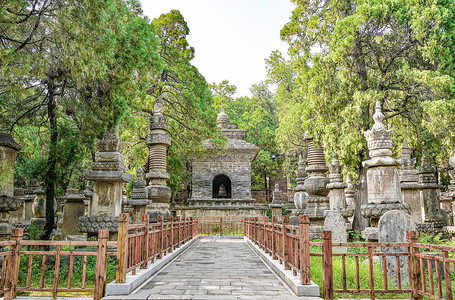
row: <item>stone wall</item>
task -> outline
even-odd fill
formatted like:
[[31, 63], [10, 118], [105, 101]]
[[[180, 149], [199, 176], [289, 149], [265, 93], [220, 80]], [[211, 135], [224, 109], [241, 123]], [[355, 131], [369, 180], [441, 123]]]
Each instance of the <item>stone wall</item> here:
[[243, 160], [239, 157], [230, 156], [224, 158], [216, 157], [213, 161], [193, 162], [193, 175], [192, 182], [193, 180], [192, 198], [203, 198], [207, 199], [212, 198], [212, 183], [215, 176], [222, 174], [228, 176], [231, 181], [232, 187], [232, 198], [251, 199], [251, 176], [250, 172], [251, 168], [251, 162], [249, 160]]
[[227, 221], [239, 221], [243, 220], [247, 217], [262, 217], [266, 216], [266, 212], [268, 207], [262, 206], [257, 207], [243, 208], [230, 207], [214, 208], [196, 208], [180, 207], [175, 209], [176, 216], [185, 217], [196, 217], [200, 220], [211, 221], [217, 221], [221, 218]]

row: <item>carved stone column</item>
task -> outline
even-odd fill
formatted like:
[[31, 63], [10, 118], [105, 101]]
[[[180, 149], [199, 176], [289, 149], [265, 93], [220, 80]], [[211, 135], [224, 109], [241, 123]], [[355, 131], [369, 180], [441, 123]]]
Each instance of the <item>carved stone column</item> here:
[[417, 173], [416, 166], [416, 158], [411, 157], [412, 152], [408, 145], [406, 139], [404, 139], [402, 150], [402, 154], [401, 159], [398, 160], [401, 165], [400, 172], [401, 191], [401, 195], [404, 202], [410, 204], [410, 213], [416, 223], [422, 223], [423, 221], [421, 205], [420, 196], [420, 186], [418, 182], [419, 180]]
[[354, 209], [347, 209], [347, 206], [345, 194], [345, 189], [347, 188], [347, 184], [343, 182], [342, 167], [339, 162], [337, 153], [334, 153], [332, 162], [329, 166], [330, 174], [329, 173], [330, 183], [326, 186], [330, 190], [329, 195], [330, 211], [335, 211], [342, 215], [345, 218], [347, 229], [351, 229], [352, 227], [350, 222], [348, 222], [348, 218], [353, 216], [354, 212]]
[[170, 214], [169, 208], [171, 195], [171, 190], [166, 184], [166, 180], [170, 179], [167, 170], [167, 149], [171, 144], [171, 138], [168, 133], [168, 118], [163, 114], [164, 110], [162, 98], [157, 98], [155, 102], [153, 115], [150, 119], [150, 128], [151, 132], [146, 136], [146, 143], [149, 150], [149, 169], [146, 177], [149, 181], [149, 186], [146, 188], [149, 200], [152, 200], [147, 207], [147, 211], [150, 215], [151, 221], [155, 220], [158, 215], [169, 216]]
[[361, 207], [362, 214], [365, 218], [369, 218], [371, 227], [367, 227], [362, 233], [362, 236], [371, 240], [377, 240], [377, 225], [380, 217], [389, 210], [402, 210], [409, 214], [409, 204], [403, 202], [401, 195], [400, 180], [398, 166], [400, 165], [398, 161], [392, 157], [392, 137], [393, 129], [387, 130], [382, 122], [384, 118], [379, 100], [375, 107], [375, 112], [373, 116], [374, 122], [373, 128], [364, 133], [366, 139], [368, 143], [369, 153], [370, 159], [363, 162], [363, 167], [367, 168], [367, 180], [368, 204]]
[[91, 165], [91, 169], [85, 171], [85, 179], [94, 181], [93, 196], [88, 217], [80, 217], [78, 226], [80, 232], [92, 234], [97, 234], [99, 229], [109, 229], [113, 237], [118, 228], [118, 217], [121, 212], [122, 198], [122, 189], [124, 183], [131, 181], [132, 175], [125, 172], [124, 157], [121, 153], [123, 149], [123, 144], [119, 138], [118, 127], [111, 131], [106, 131], [103, 140], [97, 140], [97, 148], [98, 152], [95, 155], [95, 161]]
[[423, 224], [418, 224], [418, 230], [431, 233], [433, 232], [437, 233], [443, 231], [443, 227], [446, 226], [446, 221], [440, 208], [440, 202], [439, 195], [441, 186], [437, 183], [436, 174], [436, 167], [431, 166], [427, 157], [423, 156], [422, 158], [421, 165], [417, 168], [417, 172], [419, 179], [421, 204], [424, 213], [423, 220]]
[[10, 235], [12, 226], [9, 221], [10, 216], [10, 212], [18, 210], [21, 203], [14, 198], [14, 164], [16, 156], [16, 152], [20, 150], [21, 146], [16, 143], [10, 134], [6, 133], [0, 132], [0, 173], [1, 177], [0, 184], [0, 239], [6, 238]]
[[295, 194], [294, 195], [294, 202], [296, 209], [293, 213], [293, 214], [299, 216], [297, 215], [303, 214], [303, 209], [306, 209], [307, 206], [308, 194], [305, 192], [304, 183], [307, 177], [307, 174], [305, 168], [304, 162], [302, 158], [302, 156], [299, 156], [298, 168], [296, 172], [297, 178], [296, 177], [297, 184], [295, 188], [294, 189]]
[[284, 204], [282, 202], [282, 197], [281, 192], [279, 188], [279, 183], [275, 184], [275, 188], [273, 192], [273, 198], [271, 203], [270, 206], [272, 210], [272, 216], [277, 216], [279, 220], [280, 219], [282, 218], [282, 209], [284, 206]]

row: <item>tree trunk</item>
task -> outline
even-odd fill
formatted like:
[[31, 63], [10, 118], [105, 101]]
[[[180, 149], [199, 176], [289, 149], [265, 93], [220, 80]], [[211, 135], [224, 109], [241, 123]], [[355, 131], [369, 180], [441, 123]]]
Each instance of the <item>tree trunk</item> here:
[[46, 224], [44, 230], [45, 231], [43, 239], [48, 240], [51, 238], [53, 227], [54, 229], [54, 221], [55, 217], [54, 208], [55, 191], [56, 183], [56, 167], [57, 145], [58, 140], [57, 123], [56, 111], [55, 94], [54, 96], [55, 88], [53, 81], [49, 79], [48, 86], [48, 112], [50, 136], [48, 159], [47, 158], [48, 166], [45, 179], [46, 191]]

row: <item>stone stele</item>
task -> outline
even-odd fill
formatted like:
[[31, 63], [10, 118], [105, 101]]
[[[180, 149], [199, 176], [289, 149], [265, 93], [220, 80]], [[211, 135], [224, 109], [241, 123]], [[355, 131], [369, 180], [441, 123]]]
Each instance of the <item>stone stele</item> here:
[[[338, 243], [346, 243], [347, 241], [346, 223], [345, 219], [339, 212], [333, 211], [328, 211], [324, 223], [324, 229], [332, 232], [332, 241]], [[334, 252], [338, 252], [343, 253], [347, 252], [347, 247], [337, 247], [333, 248]]]
[[[417, 229], [416, 224], [410, 215], [403, 211], [399, 210], [391, 210], [393, 211], [386, 212], [380, 219], [378, 223], [378, 243], [391, 243], [393, 242], [402, 243], [406, 242], [406, 231], [414, 231]], [[396, 257], [392, 256], [386, 258], [387, 270], [389, 281], [397, 284], [397, 262]], [[400, 257], [400, 263], [401, 281], [402, 283], [409, 282], [408, 257]], [[400, 247], [381, 247], [380, 251], [384, 253], [402, 253], [407, 251], [406, 248]]]

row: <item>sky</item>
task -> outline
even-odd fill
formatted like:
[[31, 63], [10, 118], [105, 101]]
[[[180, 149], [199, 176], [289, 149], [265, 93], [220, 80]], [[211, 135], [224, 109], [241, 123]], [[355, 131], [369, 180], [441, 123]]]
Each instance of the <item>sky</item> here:
[[226, 79], [232, 84], [237, 86], [236, 98], [244, 95], [251, 96], [249, 89], [252, 84], [258, 83], [266, 79], [265, 59], [275, 50], [279, 50], [283, 54], [287, 53], [287, 44], [280, 40], [280, 31], [290, 19], [294, 6], [290, 0], [141, 0], [144, 14], [151, 19], [157, 18], [162, 14], [175, 9], [180, 11], [188, 25], [190, 33], [187, 39], [190, 45], [195, 48], [195, 57], [192, 62], [209, 83], [219, 83]]

